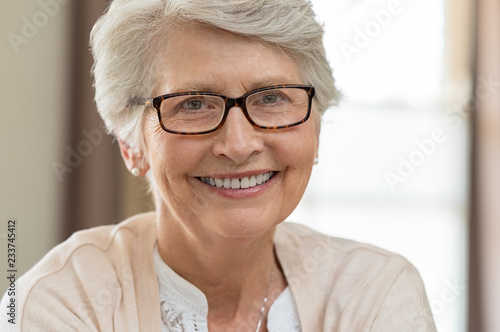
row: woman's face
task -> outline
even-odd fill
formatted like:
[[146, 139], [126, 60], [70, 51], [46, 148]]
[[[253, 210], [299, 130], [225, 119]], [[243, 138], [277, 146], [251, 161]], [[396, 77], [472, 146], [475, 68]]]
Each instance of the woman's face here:
[[[161, 222], [179, 226], [198, 234], [209, 234], [232, 238], [243, 238], [263, 234], [282, 221], [294, 210], [302, 196], [308, 182], [318, 146], [317, 112], [304, 124], [291, 128], [271, 131], [257, 128], [249, 123], [240, 108], [234, 107], [230, 111], [222, 128], [213, 133], [196, 136], [185, 136], [166, 133], [159, 125], [156, 112], [148, 113], [144, 128], [148, 164], [157, 185], [156, 200]], [[230, 97], [238, 97], [251, 90], [265, 86], [296, 83], [305, 85], [294, 62], [275, 50], [226, 32], [199, 26], [180, 30], [174, 33], [163, 51], [164, 58], [161, 68], [162, 78], [155, 91], [155, 96], [170, 93], [190, 91], [205, 91], [222, 93]], [[210, 182], [210, 178], [217, 179], [258, 179], [270, 173], [274, 175], [268, 182], [246, 189], [231, 189], [215, 187], [202, 181]]]

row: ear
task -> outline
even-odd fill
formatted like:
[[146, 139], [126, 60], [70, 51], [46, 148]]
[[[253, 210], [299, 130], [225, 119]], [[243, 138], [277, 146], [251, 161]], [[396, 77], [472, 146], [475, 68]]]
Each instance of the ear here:
[[131, 171], [136, 167], [140, 168], [141, 172], [139, 176], [141, 177], [145, 175], [149, 169], [149, 163], [145, 162], [143, 153], [134, 151], [129, 145], [120, 139], [118, 139], [119, 144], [122, 157], [128, 170]]

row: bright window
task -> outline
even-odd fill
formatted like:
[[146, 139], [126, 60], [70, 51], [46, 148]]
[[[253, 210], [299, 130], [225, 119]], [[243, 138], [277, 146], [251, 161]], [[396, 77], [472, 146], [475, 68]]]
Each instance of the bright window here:
[[[346, 1], [312, 0], [314, 8], [326, 29], [325, 44], [338, 86], [344, 94], [344, 99], [336, 109], [329, 110], [322, 125], [318, 165], [314, 169], [310, 183], [303, 200], [289, 220], [301, 222], [313, 228], [332, 235], [370, 243], [404, 255], [418, 268], [424, 281], [439, 332], [466, 331], [467, 277], [467, 192], [468, 126], [466, 117], [457, 112], [458, 107], [451, 109], [443, 98], [449, 89], [445, 65], [445, 0], [396, 1], [392, 0]], [[455, 103], [466, 103], [464, 99]]]

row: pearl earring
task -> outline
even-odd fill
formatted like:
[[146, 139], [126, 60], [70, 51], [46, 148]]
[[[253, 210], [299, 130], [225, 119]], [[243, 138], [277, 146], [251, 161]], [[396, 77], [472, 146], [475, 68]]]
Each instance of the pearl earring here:
[[131, 171], [131, 172], [133, 175], [138, 177], [139, 175], [140, 177], [142, 170], [141, 172], [141, 168], [137, 167], [134, 167]]
[[318, 157], [315, 157], [314, 160], [314, 165], [317, 165], [319, 161]]

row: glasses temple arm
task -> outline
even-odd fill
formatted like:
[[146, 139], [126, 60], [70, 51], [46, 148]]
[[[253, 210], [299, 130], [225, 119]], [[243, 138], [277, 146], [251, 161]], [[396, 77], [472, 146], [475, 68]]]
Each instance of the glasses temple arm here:
[[131, 106], [153, 106], [153, 98], [141, 98], [138, 97], [130, 99], [129, 104]]

